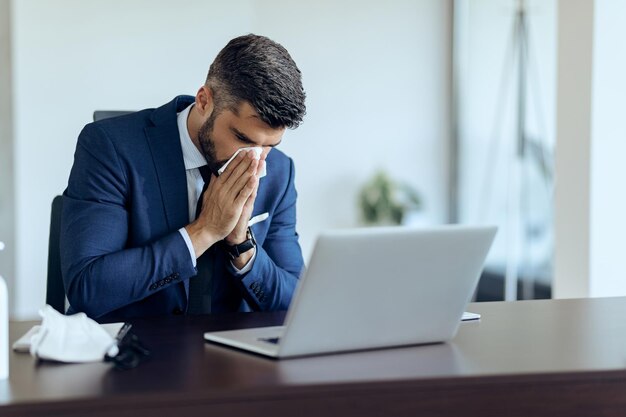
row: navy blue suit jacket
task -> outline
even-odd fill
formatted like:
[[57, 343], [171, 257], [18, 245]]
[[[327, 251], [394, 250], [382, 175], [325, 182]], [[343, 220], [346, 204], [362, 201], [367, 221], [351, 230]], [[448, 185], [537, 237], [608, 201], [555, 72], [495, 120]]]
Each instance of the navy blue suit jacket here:
[[[78, 139], [74, 162], [64, 195], [61, 231], [61, 260], [64, 283], [70, 306], [68, 313], [81, 311], [95, 318], [148, 316], [183, 313], [187, 310], [188, 281], [197, 274], [184, 240], [177, 230], [189, 223], [186, 176], [177, 124], [177, 114], [194, 101], [192, 96], [180, 96], [164, 106], [86, 125]], [[291, 159], [275, 148], [267, 157], [267, 176], [261, 179], [252, 216], [268, 211], [269, 219], [252, 227], [258, 244], [256, 259], [250, 272], [241, 277], [232, 275], [226, 266], [229, 260], [225, 252], [214, 245], [212, 312], [220, 312], [287, 309], [303, 266], [303, 261], [296, 231], [296, 192], [294, 184], [294, 167]]]

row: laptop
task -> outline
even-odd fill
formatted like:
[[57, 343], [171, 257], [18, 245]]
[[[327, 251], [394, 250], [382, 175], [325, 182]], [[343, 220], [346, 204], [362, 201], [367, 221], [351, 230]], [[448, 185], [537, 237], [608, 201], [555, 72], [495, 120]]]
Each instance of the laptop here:
[[275, 358], [283, 358], [451, 341], [457, 332], [465, 309], [476, 287], [486, 257], [496, 233], [496, 227], [475, 227], [454, 225], [425, 229], [398, 227], [364, 228], [324, 232], [318, 237], [308, 267], [301, 277], [295, 294], [287, 313], [284, 326], [276, 326], [204, 333], [204, 340]]

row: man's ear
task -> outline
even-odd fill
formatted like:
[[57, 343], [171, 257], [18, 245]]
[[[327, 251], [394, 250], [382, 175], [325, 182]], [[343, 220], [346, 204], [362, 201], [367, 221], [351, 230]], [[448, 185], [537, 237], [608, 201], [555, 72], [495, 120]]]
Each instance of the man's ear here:
[[199, 89], [196, 95], [195, 100], [195, 106], [197, 110], [204, 119], [208, 118], [212, 113], [214, 109], [214, 105], [213, 94], [211, 90], [208, 86], [204, 85], [199, 88]]

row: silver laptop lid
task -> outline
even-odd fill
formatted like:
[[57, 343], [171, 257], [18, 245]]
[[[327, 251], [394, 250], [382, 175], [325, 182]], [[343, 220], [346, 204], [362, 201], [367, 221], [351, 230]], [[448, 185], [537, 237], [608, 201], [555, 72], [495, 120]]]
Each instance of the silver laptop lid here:
[[477, 284], [481, 270], [497, 229], [492, 227], [444, 226], [430, 229], [418, 229], [401, 227], [369, 228], [325, 232], [318, 237], [308, 268], [302, 277], [285, 322], [286, 328], [280, 343], [278, 356], [282, 357], [329, 352], [446, 341], [455, 336], [463, 312]]

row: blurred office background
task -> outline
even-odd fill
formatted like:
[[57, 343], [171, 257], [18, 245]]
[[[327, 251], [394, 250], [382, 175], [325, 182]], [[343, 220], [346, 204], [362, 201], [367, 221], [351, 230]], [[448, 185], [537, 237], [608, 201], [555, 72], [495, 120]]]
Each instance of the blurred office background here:
[[[305, 259], [309, 258], [315, 238], [322, 229], [361, 226], [360, 191], [377, 171], [419, 193], [420, 211], [405, 213], [404, 223], [423, 226], [454, 222], [499, 224], [500, 230], [476, 299], [626, 295], [620, 249], [626, 226], [626, 201], [616, 186], [626, 170], [620, 160], [626, 150], [623, 97], [626, 93], [626, 55], [624, 51], [626, 4], [619, 0], [529, 0], [523, 3], [525, 32], [513, 31], [520, 20], [519, 3], [513, 0], [301, 1], [272, 0], [204, 1], [154, 1], [0, 0], [0, 237], [8, 246], [0, 255], [0, 272], [9, 282], [13, 317], [30, 319], [44, 303], [50, 203], [66, 186], [78, 133], [98, 109], [132, 110], [159, 106], [179, 94], [195, 94], [217, 52], [234, 36], [251, 32], [268, 36], [286, 46], [302, 71], [308, 110], [303, 126], [287, 133], [280, 148], [295, 160], [298, 192], [298, 226]], [[517, 151], [520, 136], [527, 145], [523, 159]], [[505, 276], [520, 282], [505, 291]], [[526, 58], [520, 62], [520, 44]]]
[[504, 293], [507, 299], [550, 298], [553, 269], [554, 235], [553, 221], [554, 149], [555, 139], [557, 7], [557, 0], [460, 0], [455, 3], [454, 39], [453, 43], [455, 92], [453, 101], [456, 111], [456, 133], [452, 140], [457, 152], [452, 154], [457, 171], [456, 195], [451, 195], [454, 219], [464, 223], [491, 223], [500, 225], [476, 299], [483, 301], [502, 299]]

